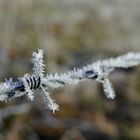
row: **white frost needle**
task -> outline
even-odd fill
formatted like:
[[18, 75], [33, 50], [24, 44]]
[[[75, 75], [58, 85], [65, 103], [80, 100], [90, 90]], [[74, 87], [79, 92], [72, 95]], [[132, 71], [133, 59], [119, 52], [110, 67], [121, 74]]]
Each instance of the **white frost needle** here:
[[120, 56], [116, 58], [112, 58], [104, 60], [100, 60], [94, 63], [93, 63], [81, 68], [74, 68], [74, 70], [69, 71], [63, 74], [45, 74], [45, 69], [44, 71], [45, 65], [43, 59], [43, 50], [39, 49], [38, 48], [38, 52], [33, 52], [32, 58], [33, 68], [32, 67], [33, 73], [31, 74], [26, 74], [22, 77], [17, 80], [18, 81], [14, 81], [11, 79], [6, 81], [0, 84], [0, 101], [4, 101], [25, 95], [31, 100], [34, 100], [34, 91], [38, 90], [38, 88], [40, 92], [44, 94], [44, 99], [47, 104], [48, 108], [53, 111], [53, 113], [58, 110], [59, 110], [59, 106], [57, 105], [53, 99], [51, 99], [50, 94], [47, 89], [53, 89], [57, 88], [62, 87], [68, 84], [76, 84], [82, 80], [89, 79], [95, 80], [103, 84], [104, 94], [105, 94], [107, 98], [114, 99], [116, 95], [115, 96], [115, 91], [113, 90], [112, 85], [108, 78], [108, 75], [116, 68], [127, 68], [136, 66], [140, 64], [140, 53], [136, 53], [132, 52], [125, 55]]

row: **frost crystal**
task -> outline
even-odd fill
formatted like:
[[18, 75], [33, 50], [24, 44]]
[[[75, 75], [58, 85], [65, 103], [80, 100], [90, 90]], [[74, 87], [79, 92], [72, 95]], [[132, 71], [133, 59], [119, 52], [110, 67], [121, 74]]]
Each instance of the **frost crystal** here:
[[31, 76], [27, 74], [26, 75], [25, 74], [23, 78], [20, 79], [24, 82], [23, 83], [25, 90], [27, 93], [28, 98], [32, 101], [34, 100], [34, 95], [32, 94], [34, 94], [32, 89], [29, 87], [31, 87], [31, 83], [28, 83], [26, 79]]
[[76, 84], [85, 79], [95, 80], [103, 85], [104, 93], [105, 94], [107, 98], [114, 99], [116, 95], [111, 83], [108, 78], [108, 75], [117, 68], [127, 68], [136, 66], [140, 64], [140, 53], [134, 53], [132, 52], [125, 55], [120, 56], [116, 58], [112, 58], [105, 60], [100, 60], [96, 62], [81, 68], [74, 68], [74, 70], [69, 71], [63, 74], [46, 74], [45, 76], [45, 71], [44, 69], [45, 67], [43, 59], [43, 50], [39, 49], [38, 48], [38, 52], [33, 52], [32, 58], [33, 68], [32, 67], [33, 72], [31, 75], [27, 74], [25, 74], [22, 78], [18, 78], [17, 82], [13, 82], [12, 79], [6, 81], [0, 84], [0, 101], [5, 101], [5, 100], [23, 96], [23, 95], [27, 95], [27, 96], [30, 100], [34, 100], [34, 92], [37, 90], [41, 91], [41, 92], [44, 96], [44, 100], [47, 105], [49, 109], [53, 111], [53, 113], [58, 110], [59, 110], [59, 106], [57, 105], [53, 99], [51, 99], [50, 94], [48, 91], [49, 89], [53, 89], [65, 86], [67, 84]]
[[33, 51], [32, 57], [33, 69], [32, 67], [33, 71], [33, 74], [37, 76], [40, 76], [41, 78], [44, 77], [44, 71], [45, 73], [44, 69], [45, 65], [44, 66], [43, 55], [43, 50], [39, 49], [38, 48], [38, 53], [34, 52]]

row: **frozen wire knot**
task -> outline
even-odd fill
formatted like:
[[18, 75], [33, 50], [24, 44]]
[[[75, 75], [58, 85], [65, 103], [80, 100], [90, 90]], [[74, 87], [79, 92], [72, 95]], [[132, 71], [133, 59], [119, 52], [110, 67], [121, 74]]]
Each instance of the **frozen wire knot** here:
[[22, 78], [20, 80], [22, 81], [24, 89], [25, 92], [26, 90], [29, 99], [32, 100], [34, 100], [34, 97], [33, 92], [39, 88], [40, 88], [41, 84], [41, 80], [40, 76], [38, 77], [31, 75], [33, 76], [31, 76], [27, 74]]
[[30, 76], [30, 74], [26, 74], [22, 77], [17, 80], [18, 81], [14, 81], [11, 79], [6, 81], [0, 84], [0, 101], [4, 101], [10, 99], [23, 96], [23, 95], [27, 95], [27, 96], [30, 100], [34, 100], [34, 92], [38, 90], [44, 95], [44, 100], [46, 103], [48, 108], [54, 112], [60, 108], [50, 96], [49, 90], [57, 88], [62, 87], [68, 84], [73, 84], [73, 85], [78, 83], [82, 80], [88, 79], [89, 80], [94, 80], [101, 83], [103, 85], [104, 93], [107, 98], [114, 99], [116, 95], [111, 83], [108, 78], [108, 75], [116, 69], [114, 68], [127, 68], [136, 66], [140, 64], [140, 53], [134, 53], [132, 52], [125, 55], [120, 56], [116, 58], [112, 58], [104, 60], [100, 60], [96, 62], [81, 68], [74, 68], [74, 70], [69, 71], [63, 74], [46, 74], [45, 76], [45, 67], [43, 59], [43, 50], [39, 49], [38, 48], [38, 52], [33, 52], [32, 58], [33, 68], [32, 67], [33, 72]]
[[40, 76], [38, 77], [31, 76], [27, 76], [26, 78], [25, 76], [25, 79], [28, 85], [31, 90], [35, 90], [39, 88], [41, 84], [41, 80]]

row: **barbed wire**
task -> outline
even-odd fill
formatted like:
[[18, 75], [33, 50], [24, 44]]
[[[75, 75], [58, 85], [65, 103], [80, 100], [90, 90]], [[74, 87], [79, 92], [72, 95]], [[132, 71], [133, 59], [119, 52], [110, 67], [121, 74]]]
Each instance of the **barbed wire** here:
[[91, 80], [95, 80], [98, 82], [102, 83], [103, 85], [104, 92], [107, 98], [114, 99], [116, 95], [114, 89], [113, 91], [112, 85], [109, 79], [108, 80], [108, 75], [117, 68], [127, 68], [136, 66], [140, 64], [140, 53], [133, 52], [114, 58], [112, 58], [104, 60], [100, 60], [94, 63], [88, 65], [81, 68], [75, 68], [72, 70], [62, 74], [54, 73], [56, 74], [45, 74], [45, 65], [43, 59], [43, 50], [39, 49], [38, 48], [38, 52], [33, 52], [32, 57], [33, 69], [32, 67], [33, 73], [31, 74], [25, 74], [23, 77], [17, 78], [17, 81], [13, 81], [12, 78], [11, 78], [0, 84], [0, 101], [7, 101], [7, 100], [26, 95], [31, 101], [34, 100], [34, 93], [37, 89], [38, 90], [44, 95], [44, 99], [46, 102], [49, 109], [53, 111], [53, 113], [57, 110], [59, 110], [59, 107], [55, 102], [50, 96], [49, 89], [53, 89], [57, 88], [62, 87], [68, 84], [76, 84], [80, 82], [82, 80], [90, 79]]

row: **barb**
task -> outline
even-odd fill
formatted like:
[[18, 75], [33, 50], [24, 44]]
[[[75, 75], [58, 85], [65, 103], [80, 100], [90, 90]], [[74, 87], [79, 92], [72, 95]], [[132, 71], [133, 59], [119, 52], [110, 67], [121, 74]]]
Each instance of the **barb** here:
[[49, 89], [53, 89], [65, 86], [67, 84], [76, 84], [85, 79], [94, 80], [103, 84], [104, 92], [107, 98], [114, 99], [116, 95], [115, 96], [115, 91], [113, 90], [112, 85], [108, 78], [108, 75], [117, 68], [127, 68], [136, 66], [140, 64], [140, 53], [134, 53], [132, 52], [125, 55], [120, 56], [116, 58], [112, 58], [105, 60], [101, 60], [81, 68], [76, 68], [63, 74], [46, 74], [45, 76], [45, 71], [44, 69], [45, 67], [43, 59], [43, 50], [39, 49], [38, 48], [38, 53], [34, 52], [33, 53], [32, 57], [33, 69], [32, 67], [33, 71], [32, 75], [26, 74], [22, 77], [17, 79], [17, 81], [13, 81], [12, 79], [6, 81], [0, 84], [0, 101], [4, 101], [25, 95], [31, 100], [34, 100], [34, 91], [38, 90], [44, 95], [44, 99], [46, 102], [48, 106], [48, 108], [54, 112], [60, 108], [50, 96]]

